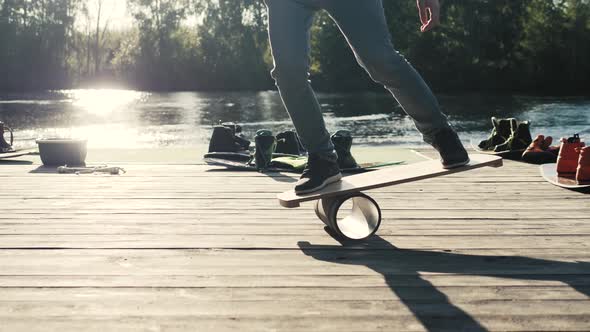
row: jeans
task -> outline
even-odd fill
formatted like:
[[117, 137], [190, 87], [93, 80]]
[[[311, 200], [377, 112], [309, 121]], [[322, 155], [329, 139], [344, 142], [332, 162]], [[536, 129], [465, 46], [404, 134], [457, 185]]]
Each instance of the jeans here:
[[359, 64], [365, 69], [374, 81], [384, 85], [392, 94], [412, 119], [426, 142], [431, 143], [434, 135], [440, 130], [449, 127], [446, 116], [441, 112], [438, 103], [431, 90], [414, 68], [394, 48], [388, 28], [381, 0], [265, 0], [268, 8], [269, 18], [269, 35], [274, 62], [274, 68], [271, 73], [276, 82], [282, 99], [304, 146], [311, 153], [330, 154], [334, 148], [324, 122], [320, 106], [309, 81], [310, 30], [315, 12], [324, 8], [336, 23], [351, 47]]

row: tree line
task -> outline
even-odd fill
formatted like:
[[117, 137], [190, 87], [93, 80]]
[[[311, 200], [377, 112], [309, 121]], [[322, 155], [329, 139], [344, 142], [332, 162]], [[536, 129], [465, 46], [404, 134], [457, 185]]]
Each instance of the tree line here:
[[[115, 27], [110, 24], [103, 0], [0, 0], [0, 90], [34, 90], [92, 86], [105, 83], [146, 90], [258, 90], [274, 88], [269, 73], [272, 63], [266, 31], [267, 13], [262, 0], [124, 0], [133, 23], [128, 26]], [[555, 94], [588, 94], [590, 85], [590, 0], [456, 0], [442, 2], [442, 26], [431, 33], [420, 34], [415, 0], [384, 0], [384, 5], [395, 47], [426, 77], [436, 91], [481, 91]], [[319, 12], [312, 30], [312, 80], [317, 89], [331, 91], [354, 91], [380, 88], [359, 68], [338, 29], [326, 13]]]

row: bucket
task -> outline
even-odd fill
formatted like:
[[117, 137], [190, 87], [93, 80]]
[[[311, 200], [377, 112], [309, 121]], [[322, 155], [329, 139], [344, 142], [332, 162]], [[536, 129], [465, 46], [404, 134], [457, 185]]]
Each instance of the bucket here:
[[87, 153], [87, 140], [65, 139], [59, 139], [56, 138], [52, 139], [40, 139], [36, 141], [38, 145], [41, 159], [44, 165], [49, 166], [84, 166]]

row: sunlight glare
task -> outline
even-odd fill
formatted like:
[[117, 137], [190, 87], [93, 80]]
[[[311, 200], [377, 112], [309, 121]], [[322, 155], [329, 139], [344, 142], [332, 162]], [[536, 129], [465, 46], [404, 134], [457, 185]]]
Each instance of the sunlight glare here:
[[77, 90], [65, 91], [73, 101], [73, 105], [82, 109], [92, 114], [97, 115], [105, 116], [117, 111], [123, 111], [128, 106], [145, 98], [146, 93], [130, 90], [93, 89], [88, 89], [84, 90]]

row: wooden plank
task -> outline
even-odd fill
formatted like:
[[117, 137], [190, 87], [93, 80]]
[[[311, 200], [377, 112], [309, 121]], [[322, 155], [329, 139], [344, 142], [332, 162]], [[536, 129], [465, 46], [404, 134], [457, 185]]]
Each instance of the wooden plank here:
[[[69, 193], [74, 189], [80, 194], [89, 194], [94, 191], [109, 193], [116, 189], [118, 193], [141, 191], [170, 192], [191, 192], [196, 193], [211, 192], [216, 193], [241, 192], [255, 192], [259, 190], [276, 193], [293, 187], [294, 181], [280, 183], [276, 182], [255, 181], [251, 183], [241, 183], [237, 185], [229, 184], [225, 181], [214, 181], [202, 182], [185, 180], [184, 183], [176, 185], [151, 181], [145, 182], [126, 183], [110, 181], [106, 183], [85, 183], [79, 182], [54, 184], [34, 182], [30, 183], [16, 183], [4, 186], [21, 194], [27, 195], [47, 186], [48, 193]], [[474, 192], [482, 192], [489, 190], [515, 191], [520, 192], [524, 189], [546, 189], [552, 192], [560, 192], [561, 189], [555, 187], [544, 181], [500, 181], [490, 179], [486, 181], [478, 181], [466, 179], [445, 179], [440, 181], [433, 181], [429, 182], [425, 180], [420, 182], [400, 184], [401, 188], [396, 188], [393, 192], [402, 191], [402, 192], [428, 188], [435, 190], [447, 189], [447, 192], [451, 192], [453, 187], [463, 187]], [[483, 186], [483, 188], [468, 188], [475, 184]], [[389, 189], [381, 189], [374, 192], [389, 192]], [[523, 189], [523, 185], [528, 186]]]
[[[520, 250], [464, 250], [453, 252], [426, 250], [344, 250], [340, 247], [309, 247], [296, 250], [169, 250], [95, 250], [0, 250], [0, 276], [11, 276], [37, 275], [90, 276], [161, 275], [182, 276], [380, 276], [394, 277], [439, 274], [473, 275], [522, 279], [558, 280], [567, 275], [590, 276], [590, 264], [582, 259], [587, 256], [587, 250], [544, 250], [533, 256], [534, 249]], [[353, 285], [360, 287], [362, 282]]]
[[[446, 299], [440, 299], [440, 295], [434, 303], [412, 303], [408, 301], [404, 303], [394, 300], [342, 301], [338, 300], [298, 301], [278, 300], [264, 301], [198, 301], [178, 295], [169, 302], [154, 298], [151, 302], [149, 298], [138, 301], [128, 301], [122, 298], [104, 303], [99, 300], [89, 302], [79, 298], [75, 307], [58, 299], [46, 304], [35, 301], [19, 303], [19, 310], [12, 310], [14, 303], [0, 301], [0, 318], [7, 316], [24, 318], [45, 317], [65, 317], [73, 314], [95, 316], [159, 316], [164, 315], [210, 317], [222, 318], [237, 317], [281, 318], [286, 317], [303, 318], [309, 315], [335, 318], [342, 317], [393, 317], [415, 313], [430, 316], [440, 316], [450, 318], [459, 317], [463, 314], [457, 311], [455, 305], [465, 311], [481, 315], [515, 316], [524, 315], [573, 315], [577, 316], [590, 315], [590, 300], [575, 301], [559, 300], [530, 301], [522, 300], [471, 302], [449, 304]], [[513, 306], [521, 308], [519, 313], [514, 313]]]
[[[344, 246], [326, 235], [311, 208], [292, 211], [275, 207], [274, 194], [290, 188], [297, 177], [292, 175], [207, 171], [207, 167], [191, 165], [123, 165], [130, 173], [119, 177], [27, 173], [37, 166], [1, 165], [0, 172], [3, 182], [0, 233], [0, 331], [187, 330], [277, 330], [456, 331], [461, 329], [574, 331], [590, 330], [589, 206], [584, 204], [589, 196], [551, 186], [540, 177], [537, 167], [508, 161], [502, 169], [489, 168], [370, 191], [383, 207], [384, 221], [379, 237], [362, 244]], [[522, 205], [523, 200], [535, 202], [536, 206]]]
[[[430, 284], [411, 286], [396, 286], [393, 292], [390, 286], [374, 287], [285, 287], [201, 288], [191, 287], [159, 288], [155, 287], [143, 288], [136, 287], [126, 288], [119, 287], [115, 288], [0, 288], [0, 303], [33, 303], [49, 305], [75, 302], [79, 305], [90, 305], [94, 302], [103, 303], [122, 303], [129, 305], [146, 301], [157, 303], [166, 303], [173, 304], [177, 301], [190, 301], [191, 303], [239, 301], [308, 301], [395, 301], [403, 300], [418, 301], [440, 301], [440, 293], [433, 291]], [[455, 303], [470, 303], [484, 301], [504, 301], [516, 299], [520, 301], [590, 301], [586, 294], [590, 293], [590, 287], [582, 287], [580, 292], [566, 286], [501, 286], [464, 285], [460, 286], [440, 286], [436, 289], [447, 296]]]
[[[190, 191], [160, 191], [155, 188], [151, 191], [145, 190], [115, 190], [95, 192], [90, 196], [82, 196], [78, 193], [73, 193], [69, 191], [53, 192], [49, 193], [44, 189], [38, 189], [25, 192], [13, 192], [12, 195], [6, 194], [0, 195], [3, 201], [17, 200], [25, 198], [30, 201], [37, 200], [68, 200], [77, 201], [91, 198], [97, 200], [146, 200], [150, 199], [161, 200], [181, 199], [188, 200], [201, 200], [205, 199], [214, 200], [224, 199], [229, 200], [274, 200], [277, 194], [269, 192], [246, 193], [242, 192], [229, 195], [225, 193]], [[400, 196], [409, 201], [419, 199], [427, 201], [434, 200], [467, 201], [480, 201], [484, 198], [495, 200], [513, 201], [517, 198], [548, 199], [554, 199], [556, 195], [553, 191], [512, 192], [509, 197], [506, 192], [490, 192], [486, 193], [468, 192], [455, 192], [452, 196], [450, 191], [446, 192], [428, 187], [426, 192], [423, 188], [403, 190], [371, 191], [371, 196], [376, 199], [392, 199], [394, 195]], [[587, 200], [589, 196], [573, 191], [567, 191], [559, 195], [560, 200]]]
[[[220, 248], [250, 249], [267, 248], [297, 249], [300, 241], [308, 241], [316, 245], [340, 245], [337, 241], [324, 235], [310, 235], [305, 237], [290, 235], [277, 235], [272, 237], [265, 235], [192, 235], [177, 234], [171, 235], [162, 234], [154, 235], [45, 235], [41, 236], [31, 235], [0, 235], [0, 248], [101, 248], [105, 249], [114, 248], [171, 248], [175, 249]], [[590, 247], [590, 236], [584, 235], [575, 235], [555, 236], [549, 235], [529, 236], [523, 235], [505, 236], [501, 235], [480, 237], [476, 237], [468, 235], [448, 236], [425, 236], [421, 235], [409, 236], [382, 236], [382, 241], [373, 239], [355, 246], [360, 247], [373, 246], [381, 248], [393, 245], [399, 248], [449, 249], [494, 248], [567, 248], [574, 246]]]
[[[291, 215], [288, 223], [281, 219], [269, 218], [246, 217], [238, 221], [234, 218], [198, 218], [191, 214], [179, 216], [171, 220], [163, 219], [161, 215], [145, 214], [118, 215], [114, 214], [101, 215], [85, 214], [59, 215], [61, 216], [45, 215], [13, 214], [9, 216], [0, 217], [0, 226], [5, 227], [31, 224], [50, 227], [54, 225], [102, 225], [106, 226], [115, 225], [125, 226], [144, 225], [178, 226], [183, 225], [215, 225], [226, 228], [231, 225], [250, 226], [268, 225], [269, 228], [279, 226], [285, 228], [311, 225], [315, 228], [322, 225], [318, 221], [303, 214]], [[590, 218], [544, 218], [540, 217], [526, 218], [503, 218], [491, 216], [484, 218], [471, 218], [463, 217], [442, 219], [438, 218], [400, 218], [393, 215], [383, 219], [382, 229], [392, 228], [411, 229], [436, 229], [443, 230], [461, 227], [467, 229], [471, 227], [492, 229], [498, 227], [509, 229], [557, 227], [563, 229], [589, 226]]]
[[[0, 331], [40, 331], [44, 332], [81, 331], [97, 332], [110, 331], [149, 331], [154, 330], [177, 331], [268, 331], [366, 331], [426, 331], [430, 330], [454, 332], [469, 326], [474, 321], [465, 317], [450, 317], [447, 324], [443, 324], [446, 320], [439, 315], [420, 315], [420, 321], [412, 314], [391, 316], [339, 317], [321, 316], [316, 314], [303, 317], [225, 317], [209, 318], [194, 316], [165, 315], [151, 316], [93, 316], [79, 315], [72, 317], [36, 318], [32, 317], [22, 318], [3, 318], [3, 326], [0, 326]], [[588, 331], [588, 317], [573, 314], [535, 315], [482, 315], [473, 313], [480, 325], [471, 329], [495, 331]]]
[[[25, 210], [34, 209], [34, 210], [72, 208], [83, 210], [96, 210], [143, 209], [148, 208], [152, 210], [159, 209], [180, 209], [184, 210], [207, 209], [245, 209], [249, 207], [253, 210], [258, 209], [269, 209], [280, 210], [271, 199], [236, 199], [232, 198], [222, 199], [188, 199], [184, 198], [170, 199], [123, 199], [80, 199], [76, 200], [62, 199], [37, 200], [21, 199], [7, 199], [3, 201], [9, 206], [5, 211]], [[439, 209], [492, 210], [508, 210], [512, 209], [541, 211], [548, 210], [577, 209], [583, 211], [590, 211], [590, 204], [583, 204], [589, 201], [583, 198], [577, 199], [555, 199], [550, 206], [544, 205], [539, 206], [530, 204], [524, 204], [519, 200], [512, 198], [494, 199], [490, 197], [479, 197], [479, 199], [466, 200], [460, 199], [436, 199], [428, 200], [407, 198], [401, 195], [397, 196], [392, 196], [378, 199], [383, 208], [423, 209], [428, 210]]]
[[[161, 235], [172, 235], [176, 234], [191, 235], [287, 235], [295, 236], [324, 235], [323, 227], [316, 223], [294, 224], [277, 223], [273, 224], [253, 224], [241, 222], [220, 225], [215, 223], [202, 224], [198, 223], [154, 223], [150, 224], [141, 223], [122, 225], [118, 223], [60, 223], [24, 223], [7, 225], [0, 220], [0, 236], [7, 235]], [[399, 236], [439, 236], [443, 235], [464, 236], [513, 236], [517, 235], [538, 236], [542, 235], [551, 236], [574, 236], [579, 235], [590, 236], [590, 225], [573, 223], [555, 226], [538, 225], [529, 226], [504, 224], [496, 225], [465, 225], [445, 227], [436, 224], [426, 225], [397, 225], [393, 223], [383, 224], [379, 231], [379, 235], [384, 236], [392, 235]]]
[[212, 274], [200, 275], [178, 275], [173, 273], [144, 275], [132, 274], [110, 275], [65, 275], [61, 274], [45, 275], [33, 271], [29, 274], [11, 275], [0, 275], [0, 287], [7, 289], [12, 288], [18, 289], [27, 288], [107, 288], [210, 288], [218, 290], [241, 288], [249, 289], [264, 288], [308, 288], [312, 289], [335, 288], [360, 288], [423, 287], [426, 282], [434, 287], [462, 287], [466, 286], [479, 287], [542, 287], [563, 288], [564, 292], [573, 293], [572, 287], [582, 288], [590, 286], [590, 274], [511, 274], [507, 273], [490, 276], [467, 274], [429, 273], [407, 274], [396, 274], [389, 277], [379, 274], [343, 275], [219, 275]]
[[[51, 209], [21, 210], [3, 211], [9, 219], [23, 218], [43, 218], [50, 215], [54, 218], [112, 218], [122, 220], [135, 221], [145, 218], [184, 220], [226, 220], [233, 224], [238, 217], [247, 220], [269, 220], [286, 223], [299, 219], [310, 220], [318, 222], [311, 206], [307, 209], [296, 210], [272, 209], [258, 209], [253, 211], [245, 209], [225, 209], [221, 215], [218, 209], [213, 208], [207, 209], [178, 209], [174, 210], [166, 209], [76, 210]], [[588, 219], [588, 212], [580, 209], [572, 210], [563, 209], [559, 210], [542, 210], [541, 214], [539, 210], [530, 209], [522, 210], [504, 210], [500, 209], [488, 210], [466, 209], [395, 209], [381, 208], [385, 218], [397, 219], [416, 220], [441, 220], [439, 221], [462, 219], [497, 220], [511, 220], [515, 221], [529, 219], [537, 220], [567, 218], [572, 221]]]

